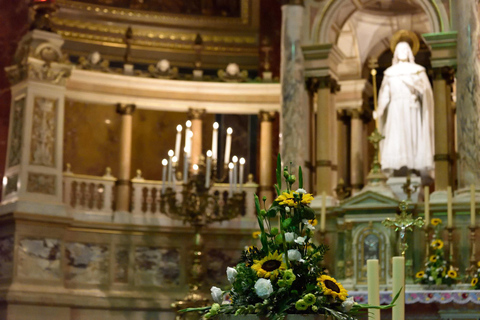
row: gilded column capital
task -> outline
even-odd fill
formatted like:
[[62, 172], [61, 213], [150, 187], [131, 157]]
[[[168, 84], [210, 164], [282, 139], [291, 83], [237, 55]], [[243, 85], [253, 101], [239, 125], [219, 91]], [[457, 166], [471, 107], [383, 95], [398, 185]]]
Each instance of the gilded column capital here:
[[361, 119], [362, 116], [364, 112], [360, 109], [351, 109], [346, 112], [352, 119]]
[[206, 113], [206, 110], [204, 109], [197, 109], [189, 108], [188, 113], [188, 119], [193, 120], [202, 120]]
[[337, 115], [337, 120], [342, 122], [346, 124], [347, 121], [349, 120], [350, 116], [348, 113], [349, 112], [345, 109], [337, 109], [336, 113]]
[[434, 76], [434, 80], [446, 80], [447, 84], [451, 84], [454, 82], [455, 74], [455, 69], [451, 67], [447, 66], [442, 66], [444, 67], [434, 68], [433, 70]]
[[321, 77], [311, 77], [307, 78], [306, 83], [307, 89], [311, 92], [315, 92], [320, 89], [322, 89], [329, 88], [331, 93], [334, 94], [339, 91], [340, 91], [341, 87], [338, 83], [338, 81], [330, 76], [325, 76]]
[[134, 104], [126, 104], [118, 103], [117, 105], [116, 112], [121, 115], [132, 115], [136, 108], [136, 105]]
[[275, 112], [271, 111], [265, 111], [261, 110], [258, 115], [260, 122], [271, 122], [275, 120], [276, 114]]

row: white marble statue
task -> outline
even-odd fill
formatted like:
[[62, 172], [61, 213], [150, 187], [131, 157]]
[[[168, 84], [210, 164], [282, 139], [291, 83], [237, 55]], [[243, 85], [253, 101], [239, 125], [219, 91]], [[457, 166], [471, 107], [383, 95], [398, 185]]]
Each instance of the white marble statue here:
[[433, 136], [433, 110], [434, 106], [432, 89], [424, 67], [415, 63], [412, 51], [407, 42], [399, 42], [396, 46], [392, 65], [384, 73], [384, 78], [379, 93], [377, 115], [379, 119], [379, 130], [385, 137], [380, 146], [380, 158], [382, 169], [399, 169], [404, 166], [410, 169], [429, 170], [433, 168], [434, 141]]

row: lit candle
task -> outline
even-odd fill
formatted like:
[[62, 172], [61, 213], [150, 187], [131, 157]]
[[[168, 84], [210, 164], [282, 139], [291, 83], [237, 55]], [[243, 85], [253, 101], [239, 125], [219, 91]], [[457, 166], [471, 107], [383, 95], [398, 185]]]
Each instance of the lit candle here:
[[218, 131], [219, 125], [216, 121], [213, 125], [212, 140], [212, 159], [213, 159], [215, 163], [217, 159], [218, 145], [217, 147], [218, 141]]
[[162, 174], [162, 194], [166, 193], [165, 192], [166, 187], [167, 171], [168, 160], [167, 159], [163, 159], [162, 162], [163, 167]]
[[205, 188], [208, 188], [210, 184], [211, 167], [212, 157], [212, 151], [210, 150], [208, 150], [206, 154], [207, 155], [206, 166], [205, 186]]
[[326, 227], [326, 193], [324, 190], [322, 193], [321, 212], [320, 227], [320, 231], [324, 232]]
[[169, 158], [168, 165], [168, 183], [170, 184], [172, 180], [172, 157], [174, 156], [174, 152], [173, 150], [169, 150], [168, 153]]
[[232, 159], [233, 165], [234, 163], [233, 180], [233, 186], [234, 192], [237, 192], [238, 167], [238, 158], [237, 156], [233, 156]]
[[176, 171], [178, 159], [176, 156], [173, 156], [172, 159], [172, 181], [171, 183], [172, 189], [176, 183]]
[[429, 192], [429, 186], [425, 186], [424, 189], [424, 202], [425, 226], [428, 226], [430, 222], [430, 215]]
[[177, 129], [176, 127], [177, 132], [176, 136], [175, 151], [175, 155], [178, 159], [180, 155], [178, 154], [180, 153], [181, 141], [182, 133], [181, 135], [182, 130], [182, 126], [181, 125], [177, 125]]
[[448, 186], [447, 189], [447, 226], [448, 228], [452, 228], [453, 226], [453, 220], [452, 201], [452, 190], [451, 186]]
[[395, 296], [401, 289], [401, 292], [392, 310], [392, 320], [405, 320], [405, 258], [400, 256], [395, 256], [397, 257], [393, 257], [393, 268], [392, 272], [393, 276], [393, 283], [392, 296]]
[[193, 174], [196, 175], [198, 174], [198, 170], [199, 168], [197, 164], [193, 164], [192, 168], [193, 170]]
[[224, 163], [227, 164], [230, 162], [230, 156], [232, 137], [233, 129], [229, 127], [227, 130], [226, 143], [225, 148], [225, 152]]
[[193, 132], [190, 130], [188, 133], [188, 154], [189, 158], [191, 156], [192, 146]]
[[186, 184], [188, 180], [188, 175], [189, 159], [187, 149], [187, 147], [185, 147], [184, 150], [184, 160], [183, 177], [183, 183]]
[[244, 172], [244, 166], [246, 161], [242, 156], [239, 161], [240, 165], [239, 176], [240, 192], [244, 191], [243, 190], [243, 186]]
[[[380, 306], [379, 285], [379, 264], [377, 259], [372, 259], [367, 261], [367, 271], [368, 293], [368, 304], [375, 306]], [[368, 311], [372, 314], [368, 319], [380, 320], [380, 310], [376, 309], [372, 309]]]
[[185, 140], [185, 149], [183, 150], [189, 154], [190, 154], [191, 144], [191, 136], [190, 134], [191, 132], [193, 137], [193, 133], [191, 130], [191, 126], [192, 124], [190, 120], [189, 119], [186, 123]]
[[232, 162], [230, 162], [228, 166], [229, 170], [229, 197], [232, 197], [233, 193], [233, 170], [234, 166]]
[[475, 190], [475, 186], [476, 185], [472, 184], [470, 186], [470, 226], [472, 227], [476, 227], [476, 203]]

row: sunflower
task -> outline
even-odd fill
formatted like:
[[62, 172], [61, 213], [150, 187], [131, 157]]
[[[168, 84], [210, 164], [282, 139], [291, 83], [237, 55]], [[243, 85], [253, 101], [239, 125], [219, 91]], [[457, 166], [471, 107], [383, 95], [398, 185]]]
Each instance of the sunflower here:
[[429, 261], [434, 263], [435, 262], [436, 262], [438, 258], [437, 257], [436, 255], [431, 255], [429, 259]]
[[255, 271], [256, 271], [259, 278], [269, 278], [272, 280], [276, 278], [281, 270], [286, 270], [286, 265], [283, 261], [283, 254], [279, 254], [276, 250], [274, 253], [271, 253], [267, 256], [260, 260], [254, 260], [254, 264], [250, 267]]
[[472, 279], [471, 284], [471, 285], [475, 287], [476, 286], [478, 282], [478, 278], [476, 277]]
[[457, 276], [457, 272], [454, 270], [449, 270], [447, 274], [450, 278], [456, 278]]
[[308, 193], [307, 194], [303, 194], [303, 196], [301, 202], [304, 204], [310, 204], [313, 199], [314, 199], [312, 195]]
[[442, 220], [438, 218], [435, 218], [431, 220], [431, 224], [434, 226], [436, 226], [442, 223]]
[[292, 191], [288, 192], [290, 193], [284, 192], [283, 191], [282, 195], [278, 196], [276, 200], [274, 201], [279, 202], [280, 205], [295, 206], [294, 196], [294, 192]]
[[256, 231], [252, 233], [252, 235], [253, 239], [258, 239], [260, 237], [261, 233], [260, 231]]
[[480, 269], [480, 261], [479, 262], [478, 260], [477, 265]]
[[438, 239], [439, 240], [436, 240], [432, 241], [431, 246], [435, 249], [441, 249], [445, 246], [444, 245], [443, 241]]
[[343, 301], [347, 299], [346, 298], [348, 294], [347, 290], [339, 283], [333, 278], [327, 275], [322, 275], [321, 277], [317, 278], [318, 284], [322, 289], [324, 295], [329, 295], [334, 297], [334, 298], [338, 297], [338, 298]]
[[424, 271], [420, 271], [416, 273], [416, 278], [420, 279], [424, 277], [425, 273]]
[[313, 220], [309, 220], [309, 222], [312, 226], [316, 226], [318, 224], [318, 220], [316, 219], [311, 219]]

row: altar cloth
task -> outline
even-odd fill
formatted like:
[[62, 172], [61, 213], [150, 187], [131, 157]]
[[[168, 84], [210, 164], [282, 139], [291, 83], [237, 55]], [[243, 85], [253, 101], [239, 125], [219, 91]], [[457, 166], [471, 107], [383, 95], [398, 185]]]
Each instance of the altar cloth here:
[[[438, 303], [445, 304], [449, 303], [462, 304], [466, 304], [470, 302], [480, 305], [480, 290], [420, 290], [416, 291], [406, 291], [405, 303], [407, 304], [424, 303], [422, 304]], [[355, 301], [358, 303], [368, 303], [368, 295], [367, 291], [349, 291], [349, 296], [353, 296]], [[380, 304], [389, 304], [392, 300], [392, 291], [380, 291]]]

